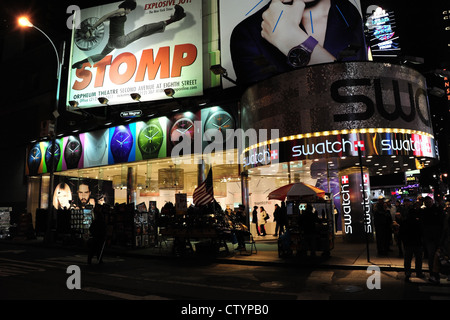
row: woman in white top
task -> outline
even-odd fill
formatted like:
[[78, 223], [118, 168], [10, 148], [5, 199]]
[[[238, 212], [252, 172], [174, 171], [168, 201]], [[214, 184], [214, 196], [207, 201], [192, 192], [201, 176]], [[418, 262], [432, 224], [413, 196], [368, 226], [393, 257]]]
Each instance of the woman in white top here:
[[260, 230], [261, 236], [265, 236], [266, 234], [265, 225], [266, 223], [267, 213], [264, 208], [264, 207], [261, 206], [260, 209], [260, 219], [259, 217], [258, 221], [260, 225]]

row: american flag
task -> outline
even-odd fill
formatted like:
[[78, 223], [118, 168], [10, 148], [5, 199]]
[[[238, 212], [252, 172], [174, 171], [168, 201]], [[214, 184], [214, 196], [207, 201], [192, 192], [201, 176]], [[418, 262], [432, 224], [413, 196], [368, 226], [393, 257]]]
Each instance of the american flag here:
[[193, 195], [193, 203], [197, 206], [204, 205], [208, 204], [214, 200], [213, 186], [212, 169], [210, 169], [206, 179], [194, 190]]

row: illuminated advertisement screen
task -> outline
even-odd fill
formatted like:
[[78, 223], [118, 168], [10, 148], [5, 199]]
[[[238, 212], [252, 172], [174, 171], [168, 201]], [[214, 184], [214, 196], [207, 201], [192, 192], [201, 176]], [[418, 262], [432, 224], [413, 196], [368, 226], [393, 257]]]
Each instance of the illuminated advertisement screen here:
[[[342, 61], [366, 61], [366, 50], [360, 1], [335, 0], [327, 1], [307, 1], [305, 6], [296, 6], [278, 1], [260, 0], [247, 1], [233, 0], [220, 0], [220, 23], [222, 65], [228, 72], [228, 78], [237, 79], [237, 83], [246, 86], [278, 74], [294, 70], [300, 66], [294, 62], [301, 53], [291, 49], [303, 43], [311, 53], [308, 65], [332, 62], [337, 60]], [[224, 86], [231, 84], [224, 79]]]
[[183, 1], [179, 6], [175, 1], [133, 1], [127, 0], [81, 10], [80, 17], [76, 20], [80, 22], [79, 27], [74, 29], [72, 41], [67, 101], [78, 101], [79, 107], [84, 108], [100, 106], [98, 98], [107, 98], [110, 105], [130, 103], [130, 93], [139, 93], [142, 101], [165, 99], [164, 89], [173, 87], [178, 97], [201, 95], [203, 91], [202, 48], [202, 0]]
[[367, 36], [370, 53], [372, 57], [396, 57], [400, 52], [399, 37], [396, 31], [397, 26], [396, 25], [395, 16], [393, 11], [389, 11], [377, 6], [373, 5], [367, 8], [366, 13], [365, 31]]

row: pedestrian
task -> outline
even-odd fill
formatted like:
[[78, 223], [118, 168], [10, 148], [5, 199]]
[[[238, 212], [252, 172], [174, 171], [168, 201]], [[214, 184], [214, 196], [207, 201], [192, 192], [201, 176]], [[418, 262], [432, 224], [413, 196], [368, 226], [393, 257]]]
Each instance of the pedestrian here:
[[281, 234], [286, 232], [288, 220], [287, 215], [287, 210], [286, 205], [284, 201], [281, 202], [280, 219], [280, 236]]
[[266, 224], [268, 219], [268, 215], [264, 208], [264, 207], [261, 206], [260, 209], [260, 214], [258, 218], [258, 221], [260, 226], [260, 230], [261, 236], [266, 236], [265, 224]]
[[305, 211], [301, 214], [300, 219], [300, 227], [303, 232], [304, 239], [305, 243], [305, 251], [309, 250], [311, 256], [315, 256], [317, 247], [317, 238], [318, 236], [317, 231], [316, 224], [319, 223], [319, 218], [317, 213], [311, 204], [307, 204]]
[[[398, 250], [398, 255], [399, 257], [403, 257], [403, 247], [401, 239], [399, 235], [399, 229], [402, 222], [402, 214], [399, 212], [398, 211], [395, 215], [394, 220], [392, 224], [392, 229], [394, 237], [394, 240]], [[401, 208], [397, 207], [398, 208], [400, 209]]]
[[450, 211], [450, 203], [447, 202], [443, 207], [445, 211], [445, 215], [441, 239], [440, 244], [438, 249], [439, 251], [435, 258], [434, 269], [435, 272], [439, 272], [447, 275], [447, 280], [450, 281], [450, 215], [449, 217]]
[[88, 264], [92, 264], [92, 259], [94, 255], [97, 256], [98, 263], [103, 263], [102, 258], [102, 249], [104, 248], [104, 244], [106, 239], [106, 223], [105, 218], [103, 214], [101, 205], [97, 205], [94, 210], [94, 215], [93, 220], [89, 228], [90, 235], [91, 237], [88, 241]]
[[275, 204], [275, 209], [273, 215], [274, 219], [273, 220], [276, 224], [275, 228], [275, 232], [274, 237], [278, 236], [278, 232], [281, 236], [282, 231], [281, 230], [281, 209], [279, 205], [277, 204]]
[[261, 235], [259, 230], [258, 219], [258, 211], [257, 213], [258, 206], [254, 206], [253, 208], [252, 215], [252, 223], [255, 224], [256, 231], [258, 236], [260, 236]]
[[433, 203], [433, 199], [429, 196], [424, 197], [424, 203], [425, 207], [421, 209], [423, 224], [423, 236], [424, 246], [427, 253], [428, 263], [430, 275], [429, 281], [436, 284], [440, 283], [439, 272], [435, 271], [434, 267], [435, 255], [441, 240], [445, 215], [442, 209]]
[[413, 205], [409, 199], [405, 199], [401, 218], [401, 222], [399, 226], [399, 236], [404, 246], [404, 259], [405, 281], [410, 281], [411, 273], [411, 264], [413, 256], [415, 257], [415, 270], [417, 278], [423, 278], [424, 276], [422, 269], [423, 250], [422, 235], [423, 229], [420, 211], [420, 203], [416, 201]]
[[384, 200], [384, 196], [379, 196], [378, 200], [373, 209], [374, 221], [376, 237], [377, 249], [378, 255], [383, 256], [387, 255], [389, 248], [391, 232], [391, 225], [392, 219], [390, 213]]

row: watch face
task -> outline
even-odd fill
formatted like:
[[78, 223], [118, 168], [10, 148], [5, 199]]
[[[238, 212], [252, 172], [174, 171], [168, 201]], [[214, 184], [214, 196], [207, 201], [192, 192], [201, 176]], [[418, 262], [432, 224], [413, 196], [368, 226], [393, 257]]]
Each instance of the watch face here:
[[216, 139], [212, 137], [214, 137], [218, 134], [214, 131], [217, 131], [222, 134], [223, 142], [224, 142], [228, 139], [226, 132], [228, 130], [235, 129], [235, 122], [232, 116], [228, 112], [221, 110], [223, 111], [218, 111], [213, 113], [208, 119], [205, 124], [204, 130], [205, 130], [204, 134], [209, 141]]
[[163, 132], [160, 126], [154, 123], [150, 123], [141, 129], [138, 138], [138, 145], [144, 158], [150, 156], [157, 156], [157, 152], [158, 152], [163, 142], [164, 136]]
[[113, 135], [111, 139], [111, 152], [113, 156], [115, 162], [127, 162], [131, 150], [133, 146], [133, 137], [130, 130], [128, 126], [118, 126], [115, 130]]
[[85, 150], [86, 158], [90, 165], [94, 165], [101, 164], [103, 158], [106, 152], [107, 146], [106, 139], [102, 130], [98, 133], [86, 133], [86, 146]]
[[53, 170], [55, 171], [60, 160], [61, 156], [61, 150], [58, 141], [55, 141], [55, 143], [51, 142], [48, 144], [45, 155], [45, 159], [47, 167], [47, 171], [50, 168], [52, 159], [52, 155], [54, 156], [53, 161]]
[[42, 158], [42, 155], [41, 150], [39, 144], [35, 144], [29, 153], [28, 162], [29, 170], [30, 174], [37, 174]]
[[69, 136], [68, 141], [64, 150], [64, 158], [66, 163], [67, 169], [71, 169], [79, 167], [78, 166], [79, 160], [81, 159], [82, 151], [82, 145], [80, 140], [78, 136]]
[[194, 123], [191, 119], [185, 118], [179, 118], [173, 125], [170, 131], [170, 135], [172, 144], [174, 145], [178, 144], [181, 140], [188, 139], [190, 143], [191, 142], [193, 141], [194, 135]]
[[301, 47], [295, 47], [289, 52], [288, 57], [288, 61], [291, 66], [296, 67], [301, 67], [305, 66], [309, 63], [310, 59], [311, 53], [309, 52], [305, 49]]

